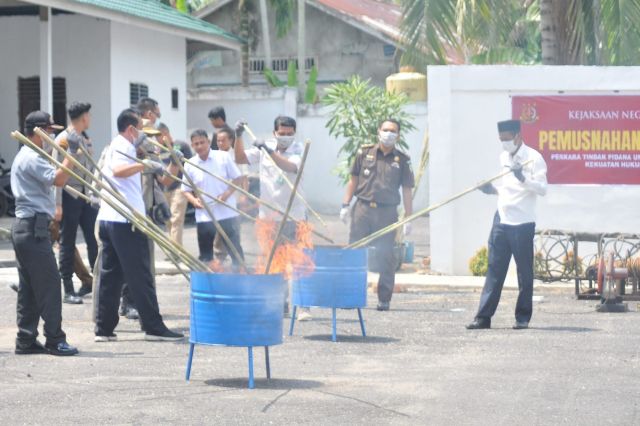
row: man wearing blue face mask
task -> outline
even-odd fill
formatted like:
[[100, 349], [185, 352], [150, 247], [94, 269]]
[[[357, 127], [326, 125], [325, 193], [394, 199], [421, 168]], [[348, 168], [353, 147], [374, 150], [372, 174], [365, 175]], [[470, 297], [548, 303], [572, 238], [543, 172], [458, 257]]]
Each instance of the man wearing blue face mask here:
[[517, 265], [519, 292], [516, 307], [514, 329], [527, 329], [532, 313], [533, 275], [533, 241], [535, 229], [535, 207], [537, 195], [546, 195], [547, 181], [546, 176], [547, 166], [540, 153], [524, 144], [521, 134], [521, 124], [518, 119], [498, 122], [499, 137], [503, 148], [500, 158], [501, 169], [513, 171], [503, 177], [499, 185], [486, 184], [479, 188], [484, 194], [498, 194], [498, 210], [495, 215], [488, 243], [489, 250], [488, 269], [478, 311], [473, 322], [467, 325], [467, 329], [486, 329], [491, 327], [491, 319], [497, 308], [512, 255]]
[[[392, 119], [385, 119], [378, 128], [378, 144], [362, 146], [356, 157], [351, 170], [351, 178], [347, 186], [340, 213], [340, 217], [346, 224], [349, 214], [350, 201], [355, 195], [356, 201], [351, 211], [350, 242], [355, 242], [397, 221], [398, 217], [397, 207], [401, 201], [399, 188], [402, 188], [402, 201], [406, 217], [412, 214], [412, 189], [414, 185], [414, 178], [409, 156], [396, 148], [396, 143], [399, 138], [400, 123]], [[375, 248], [377, 268], [380, 274], [378, 284], [378, 311], [389, 311], [395, 280], [396, 261], [394, 252], [395, 233], [388, 233], [372, 242]], [[404, 234], [409, 235], [411, 223], [404, 225]]]

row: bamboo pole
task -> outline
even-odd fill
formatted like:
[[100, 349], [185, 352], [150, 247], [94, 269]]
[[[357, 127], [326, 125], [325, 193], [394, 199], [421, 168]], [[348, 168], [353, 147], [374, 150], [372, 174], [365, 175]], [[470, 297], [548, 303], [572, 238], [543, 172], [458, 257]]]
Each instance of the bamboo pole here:
[[52, 140], [41, 129], [37, 128], [35, 130], [41, 137], [45, 141], [49, 143], [74, 165], [91, 177], [101, 190], [102, 188], [117, 200], [120, 204], [109, 198], [102, 196], [99, 190], [84, 179], [40, 148], [19, 132], [12, 132], [11, 136], [24, 144], [29, 146], [50, 162], [60, 168], [95, 192], [102, 199], [124, 217], [143, 232], [160, 244], [164, 244], [172, 250], [170, 251], [180, 257], [185, 263], [193, 269], [201, 271], [210, 271], [206, 265], [195, 258], [182, 247], [165, 237], [162, 231], [152, 222], [148, 218], [137, 211], [121, 196], [103, 183], [98, 179], [80, 163]]
[[[443, 206], [464, 196], [465, 195], [478, 189], [484, 185], [511, 173], [511, 170], [507, 170], [491, 178], [485, 180], [445, 200], [430, 206], [402, 219], [363, 238], [346, 246], [345, 249], [350, 249], [363, 247], [378, 238], [401, 227], [405, 224], [414, 220], [434, 210]], [[529, 160], [522, 164], [523, 166], [532, 162], [534, 160]]]
[[[328, 225], [326, 223], [322, 218], [309, 204], [302, 196], [299, 192], [296, 192], [296, 195], [305, 206], [312, 214], [313, 216], [317, 218], [322, 225], [323, 226], [328, 229]], [[269, 154], [265, 156], [270, 161], [272, 165], [276, 168], [280, 175], [287, 184], [292, 191], [294, 189], [293, 184], [281, 168], [276, 165], [274, 161]], [[258, 138], [246, 124], [242, 126], [252, 138], [254, 141]]]
[[[251, 220], [256, 221], [255, 218], [221, 199], [216, 197], [211, 194], [204, 191], [205, 190], [200, 189], [200, 192], [206, 197], [221, 204], [226, 207]], [[194, 189], [188, 182], [185, 182], [165, 170], [165, 175], [174, 181], [182, 184], [188, 187]], [[116, 151], [120, 154], [138, 163], [143, 164], [142, 160], [131, 156], [121, 151]]]
[[[165, 245], [158, 243], [158, 245], [167, 258], [172, 262], [182, 276], [190, 283], [190, 276], [183, 270], [175, 256], [172, 251], [168, 249]], [[115, 191], [119, 193], [119, 191], [113, 181], [103, 174], [98, 165], [92, 157], [91, 154], [79, 148], [79, 152], [83, 153], [92, 165], [99, 176], [107, 182], [111, 187]], [[96, 176], [93, 173], [92, 176]], [[138, 160], [137, 158], [134, 160]]]
[[[228, 185], [249, 198], [250, 199], [265, 206], [283, 216], [284, 212], [276, 206], [252, 194], [241, 187], [228, 180], [221, 177], [201, 167], [197, 164], [186, 159], [183, 159], [184, 163], [190, 164], [197, 169], [222, 182]], [[313, 229], [312, 233], [322, 239], [334, 245], [334, 240], [314, 230]], [[148, 141], [162, 150], [169, 152], [170, 149], [154, 141], [147, 139]], [[299, 221], [292, 218], [297, 224]]]
[[76, 189], [70, 186], [66, 185], [62, 188], [72, 196], [76, 198], [80, 198], [89, 204], [91, 204], [91, 199], [84, 194], [80, 192]]
[[246, 271], [246, 265], [238, 250], [222, 227], [216, 219], [210, 207], [207, 203], [200, 189], [196, 186], [191, 177], [186, 171], [182, 163], [173, 150], [169, 150], [169, 152], [173, 161], [178, 167], [184, 178], [186, 178], [194, 194], [200, 201], [205, 211], [211, 220], [215, 228], [217, 233], [219, 233], [225, 242], [230, 253], [235, 259], [242, 269]]
[[286, 208], [284, 217], [280, 223], [268, 260], [264, 274], [268, 274], [277, 248], [282, 235], [283, 230], [285, 226], [295, 199], [296, 189], [300, 182], [310, 146], [310, 141], [306, 140], [300, 166], [297, 173], [295, 183]]

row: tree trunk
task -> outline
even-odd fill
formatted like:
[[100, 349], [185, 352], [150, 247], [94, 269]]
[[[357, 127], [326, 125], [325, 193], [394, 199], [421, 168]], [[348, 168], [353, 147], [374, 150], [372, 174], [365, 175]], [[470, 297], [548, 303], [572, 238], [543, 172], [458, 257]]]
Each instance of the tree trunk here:
[[541, 39], [542, 63], [548, 65], [557, 65], [560, 61], [560, 54], [557, 23], [556, 22], [556, 16], [554, 8], [554, 0], [540, 0], [540, 21]]
[[250, 36], [249, 31], [249, 19], [247, 2], [245, 1], [240, 6], [239, 12], [240, 14], [240, 35], [245, 41], [242, 46], [241, 51], [241, 83], [243, 87], [249, 87], [249, 42], [248, 40]]
[[305, 95], [305, 59], [306, 55], [305, 40], [306, 25], [305, 18], [305, 0], [298, 0], [298, 82], [300, 98], [298, 99], [304, 99]]
[[261, 28], [262, 26], [262, 37], [264, 46], [265, 58], [265, 68], [273, 69], [272, 56], [270, 42], [270, 36], [268, 16], [268, 12], [266, 2], [266, 0], [260, 0]]

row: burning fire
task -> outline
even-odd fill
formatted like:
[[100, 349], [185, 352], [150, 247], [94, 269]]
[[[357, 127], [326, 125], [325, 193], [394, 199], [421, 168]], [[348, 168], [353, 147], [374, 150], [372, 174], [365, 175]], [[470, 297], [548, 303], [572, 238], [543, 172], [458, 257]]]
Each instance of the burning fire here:
[[[315, 267], [312, 259], [306, 254], [304, 250], [313, 248], [312, 235], [313, 226], [306, 222], [298, 222], [296, 229], [296, 237], [294, 242], [282, 237], [273, 257], [269, 273], [282, 273], [287, 280], [293, 276], [294, 270], [297, 274], [308, 275], [312, 273]], [[260, 252], [257, 262], [256, 269], [256, 273], [266, 273], [267, 264], [276, 236], [279, 224], [273, 221], [259, 219], [256, 223], [256, 231]]]

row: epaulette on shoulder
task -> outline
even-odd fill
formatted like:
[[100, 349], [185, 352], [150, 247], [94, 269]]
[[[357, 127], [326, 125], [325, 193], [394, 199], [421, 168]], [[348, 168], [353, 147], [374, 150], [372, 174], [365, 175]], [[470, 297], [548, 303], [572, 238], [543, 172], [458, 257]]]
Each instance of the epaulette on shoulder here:
[[363, 150], [369, 149], [375, 146], [375, 144], [363, 144], [365, 145], [360, 145], [357, 152], [358, 155], [362, 154], [365, 151]]

